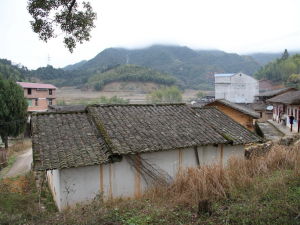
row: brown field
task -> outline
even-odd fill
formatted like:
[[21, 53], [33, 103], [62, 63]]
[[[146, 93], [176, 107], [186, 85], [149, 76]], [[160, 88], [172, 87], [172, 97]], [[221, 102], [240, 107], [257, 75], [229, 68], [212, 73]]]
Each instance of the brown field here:
[[[115, 86], [105, 87], [103, 91], [84, 90], [78, 89], [74, 87], [62, 87], [57, 90], [57, 101], [63, 101], [68, 104], [75, 104], [83, 100], [88, 100], [86, 101], [98, 99], [103, 96], [107, 97], [111, 97], [116, 96], [125, 99], [129, 99], [130, 103], [135, 104], [139, 104], [147, 103], [147, 93], [145, 89], [125, 90], [117, 91], [116, 87], [120, 84], [116, 84]], [[192, 97], [193, 99], [198, 91], [189, 89], [184, 91], [183, 96], [183, 101], [188, 102]], [[147, 89], [155, 89], [150, 85], [148, 85]]]

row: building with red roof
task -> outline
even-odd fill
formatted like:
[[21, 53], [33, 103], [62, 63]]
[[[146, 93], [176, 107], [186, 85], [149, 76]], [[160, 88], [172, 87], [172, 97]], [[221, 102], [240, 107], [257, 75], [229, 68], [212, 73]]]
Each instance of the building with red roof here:
[[35, 83], [21, 82], [17, 82], [17, 84], [21, 86], [24, 90], [24, 97], [27, 99], [28, 103], [28, 110], [29, 112], [40, 111], [45, 111], [47, 110], [49, 105], [51, 105], [55, 104], [56, 96], [56, 89], [57, 89], [54, 85], [50, 84]]

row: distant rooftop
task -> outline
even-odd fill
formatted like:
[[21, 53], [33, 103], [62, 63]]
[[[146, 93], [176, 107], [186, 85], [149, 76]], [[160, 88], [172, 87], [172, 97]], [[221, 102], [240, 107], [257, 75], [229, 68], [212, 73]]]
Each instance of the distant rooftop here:
[[282, 88], [280, 89], [272, 90], [260, 93], [258, 96], [261, 97], [273, 97], [273, 96], [282, 94], [289, 91], [297, 91], [297, 89], [295, 88]]
[[17, 82], [17, 85], [18, 83], [21, 87], [26, 88], [34, 88], [49, 89], [57, 89], [54, 85], [50, 84], [37, 83], [21, 82]]
[[216, 74], [213, 76], [218, 77], [227, 77], [232, 76], [236, 73], [223, 73], [221, 74]]
[[256, 112], [247, 107], [246, 107], [242, 105], [231, 102], [224, 99], [218, 99], [213, 102], [208, 103], [207, 106], [209, 106], [214, 103], [217, 102], [221, 104], [225, 105], [232, 108], [236, 110], [252, 117], [256, 119], [259, 119], [260, 117], [260, 115]]

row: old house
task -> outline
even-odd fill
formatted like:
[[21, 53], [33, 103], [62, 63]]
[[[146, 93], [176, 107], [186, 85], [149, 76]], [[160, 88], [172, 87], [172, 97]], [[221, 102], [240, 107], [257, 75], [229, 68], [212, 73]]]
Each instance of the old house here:
[[280, 95], [284, 93], [292, 91], [296, 91], [298, 89], [292, 88], [279, 88], [281, 89], [276, 89], [263, 92], [256, 96], [255, 95], [256, 100], [255, 103], [251, 104], [251, 108], [260, 114], [260, 118], [259, 121], [266, 121], [273, 118], [273, 106], [268, 103], [267, 100], [272, 98], [278, 95]]
[[156, 184], [161, 184], [171, 182], [180, 169], [214, 163], [225, 163], [230, 156], [244, 157], [244, 144], [261, 141], [260, 138], [237, 123], [215, 108], [193, 109], [184, 104], [159, 104], [157, 105], [92, 105], [81, 111], [61, 112], [47, 112], [34, 114], [32, 118], [32, 134], [34, 170], [46, 171], [49, 185], [56, 203], [60, 210], [77, 203], [93, 199], [96, 195], [101, 193], [103, 198], [130, 197], [139, 197], [146, 188]]
[[[274, 97], [267, 100], [267, 102], [273, 105], [273, 120], [277, 121], [278, 123], [282, 123], [283, 125], [293, 129], [293, 131], [295, 131], [299, 132], [300, 126], [300, 91], [290, 91]], [[293, 118], [292, 123], [290, 123], [291, 121], [290, 120], [292, 116]]]
[[240, 104], [233, 103], [224, 99], [220, 99], [207, 104], [206, 106], [213, 106], [217, 108], [225, 114], [248, 129], [252, 131], [256, 130], [255, 129], [254, 124], [255, 124], [255, 120], [260, 118], [260, 115], [254, 111], [250, 108], [242, 105]]
[[56, 90], [57, 88], [51, 84], [34, 83], [22, 82], [17, 82], [24, 90], [24, 97], [27, 99], [28, 103], [28, 111], [30, 112], [41, 111], [45, 111], [47, 110], [49, 105], [51, 105], [55, 104], [56, 96]]
[[250, 76], [243, 73], [230, 73], [228, 74], [215, 74], [215, 99], [225, 99], [231, 102], [236, 103], [250, 103], [254, 102], [254, 100], [255, 96], [259, 94], [259, 85], [257, 80]]

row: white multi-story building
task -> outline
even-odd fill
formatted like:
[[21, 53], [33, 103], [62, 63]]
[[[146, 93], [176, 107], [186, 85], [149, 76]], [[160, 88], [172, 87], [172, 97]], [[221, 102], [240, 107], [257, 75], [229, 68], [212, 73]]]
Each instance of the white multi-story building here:
[[250, 76], [243, 73], [231, 73], [229, 74], [215, 74], [215, 98], [218, 99], [225, 99], [231, 102], [238, 103], [250, 103], [254, 102], [255, 96], [259, 94], [259, 84], [257, 80]]

